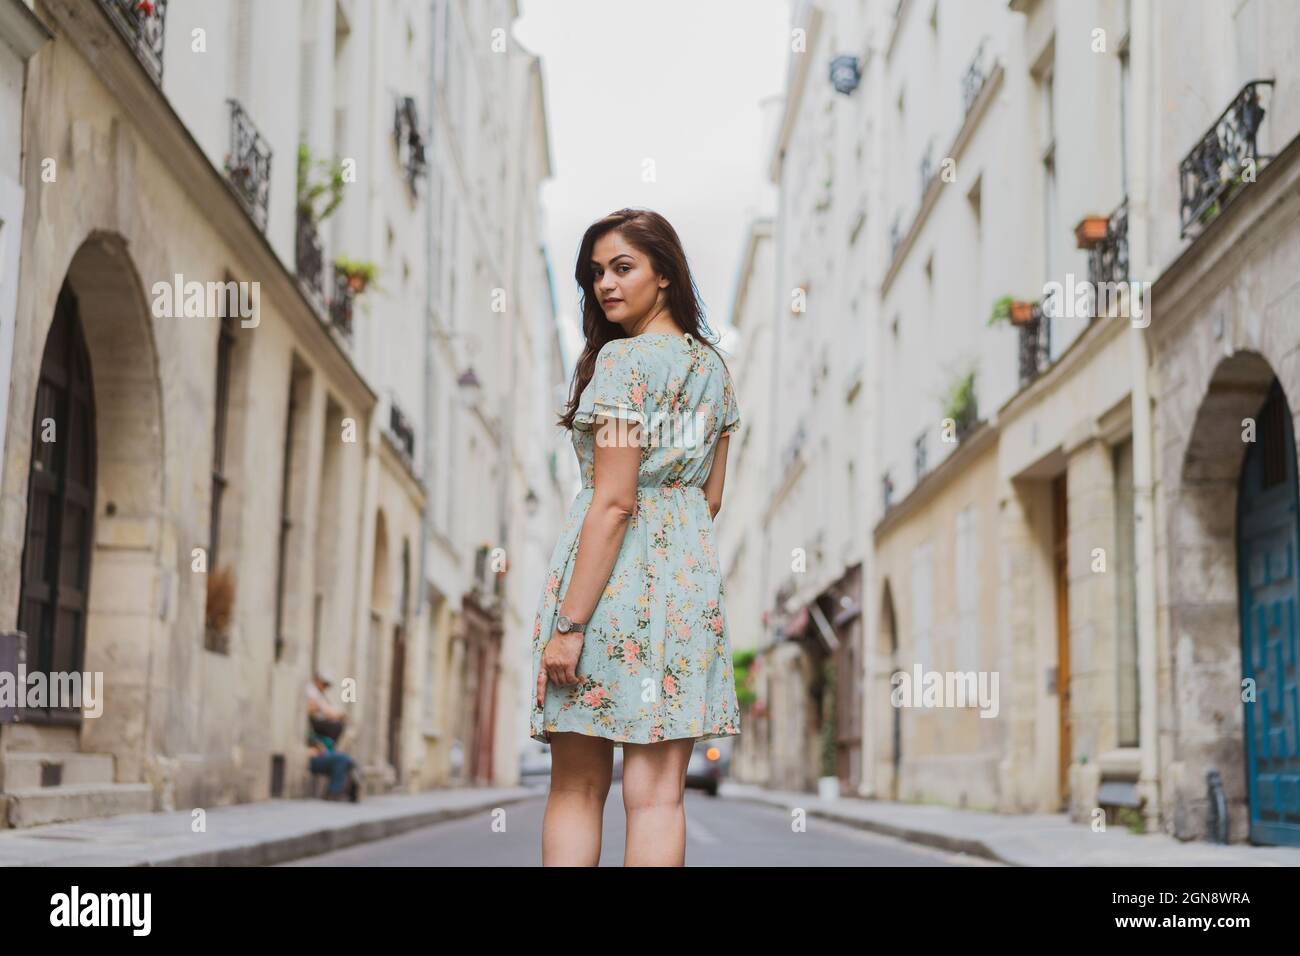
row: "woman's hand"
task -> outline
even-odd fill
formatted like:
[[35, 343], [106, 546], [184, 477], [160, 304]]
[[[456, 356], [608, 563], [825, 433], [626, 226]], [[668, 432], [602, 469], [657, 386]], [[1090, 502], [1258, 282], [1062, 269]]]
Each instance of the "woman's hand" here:
[[544, 649], [539, 669], [537, 688], [537, 703], [539, 707], [543, 706], [547, 679], [558, 686], [563, 686], [577, 683], [576, 670], [583, 642], [583, 634], [575, 632], [565, 633], [555, 631]]

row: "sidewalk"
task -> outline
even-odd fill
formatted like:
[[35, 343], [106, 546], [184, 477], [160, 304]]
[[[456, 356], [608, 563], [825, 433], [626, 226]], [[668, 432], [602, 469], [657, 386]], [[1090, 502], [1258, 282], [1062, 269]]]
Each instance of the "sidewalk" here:
[[505, 788], [452, 788], [413, 794], [372, 796], [356, 804], [318, 800], [273, 800], [212, 808], [206, 811], [206, 832], [193, 832], [193, 811], [127, 815], [19, 829], [0, 830], [0, 866], [255, 866], [268, 865], [383, 838], [442, 821], [470, 815], [545, 794], [545, 790], [526, 787]]
[[1300, 848], [1183, 842], [1163, 834], [1134, 835], [1122, 827], [1109, 826], [1105, 832], [1094, 832], [1089, 825], [1070, 822], [1065, 814], [1001, 814], [928, 805], [874, 801], [853, 797], [824, 800], [809, 792], [771, 790], [753, 785], [724, 781], [719, 790], [720, 797], [745, 800], [789, 809], [798, 807], [815, 816], [917, 843], [1018, 866], [1300, 866]]

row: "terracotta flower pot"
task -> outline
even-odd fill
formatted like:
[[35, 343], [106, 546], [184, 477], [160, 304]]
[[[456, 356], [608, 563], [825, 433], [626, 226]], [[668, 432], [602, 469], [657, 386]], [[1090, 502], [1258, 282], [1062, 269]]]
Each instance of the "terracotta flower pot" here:
[[1108, 226], [1108, 217], [1096, 216], [1085, 216], [1077, 225], [1075, 231], [1077, 248], [1088, 249], [1100, 242], [1105, 238]]
[[1019, 326], [1027, 324], [1032, 320], [1033, 314], [1033, 303], [1026, 301], [1015, 301], [1011, 303], [1010, 312], [1010, 319], [1013, 325]]
[[359, 275], [352, 275], [348, 277], [348, 285], [351, 291], [358, 294], [362, 293], [366, 286], [366, 282], [363, 276]]

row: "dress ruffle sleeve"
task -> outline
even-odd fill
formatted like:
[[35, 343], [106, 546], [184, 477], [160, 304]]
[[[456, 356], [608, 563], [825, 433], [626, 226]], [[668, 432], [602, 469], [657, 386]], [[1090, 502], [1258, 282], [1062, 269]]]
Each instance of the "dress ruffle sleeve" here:
[[740, 414], [733, 383], [728, 370], [725, 379], [723, 402], [723, 424], [719, 437], [725, 437], [738, 429], [740, 424]]
[[597, 415], [640, 423], [643, 427], [647, 422], [646, 399], [648, 387], [645, 375], [633, 346], [616, 339], [603, 346], [597, 357], [593, 376], [581, 395], [574, 417], [574, 427], [581, 425], [588, 431], [594, 424]]

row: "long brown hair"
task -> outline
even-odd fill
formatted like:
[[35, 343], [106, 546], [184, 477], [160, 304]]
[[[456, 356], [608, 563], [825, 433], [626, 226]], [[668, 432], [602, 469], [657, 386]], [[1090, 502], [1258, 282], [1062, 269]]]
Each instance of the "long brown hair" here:
[[671, 315], [679, 327], [717, 352], [715, 345], [704, 336], [713, 334], [703, 316], [703, 307], [680, 240], [672, 225], [661, 215], [651, 210], [622, 208], [596, 221], [585, 232], [579, 248], [575, 270], [575, 278], [580, 290], [585, 347], [576, 364], [567, 409], [556, 424], [571, 430], [581, 394], [593, 376], [597, 356], [603, 346], [614, 339], [628, 337], [621, 325], [606, 318], [594, 288], [594, 274], [591, 259], [595, 243], [608, 232], [618, 231], [628, 243], [650, 259], [655, 273], [670, 280], [668, 287], [664, 290]]

